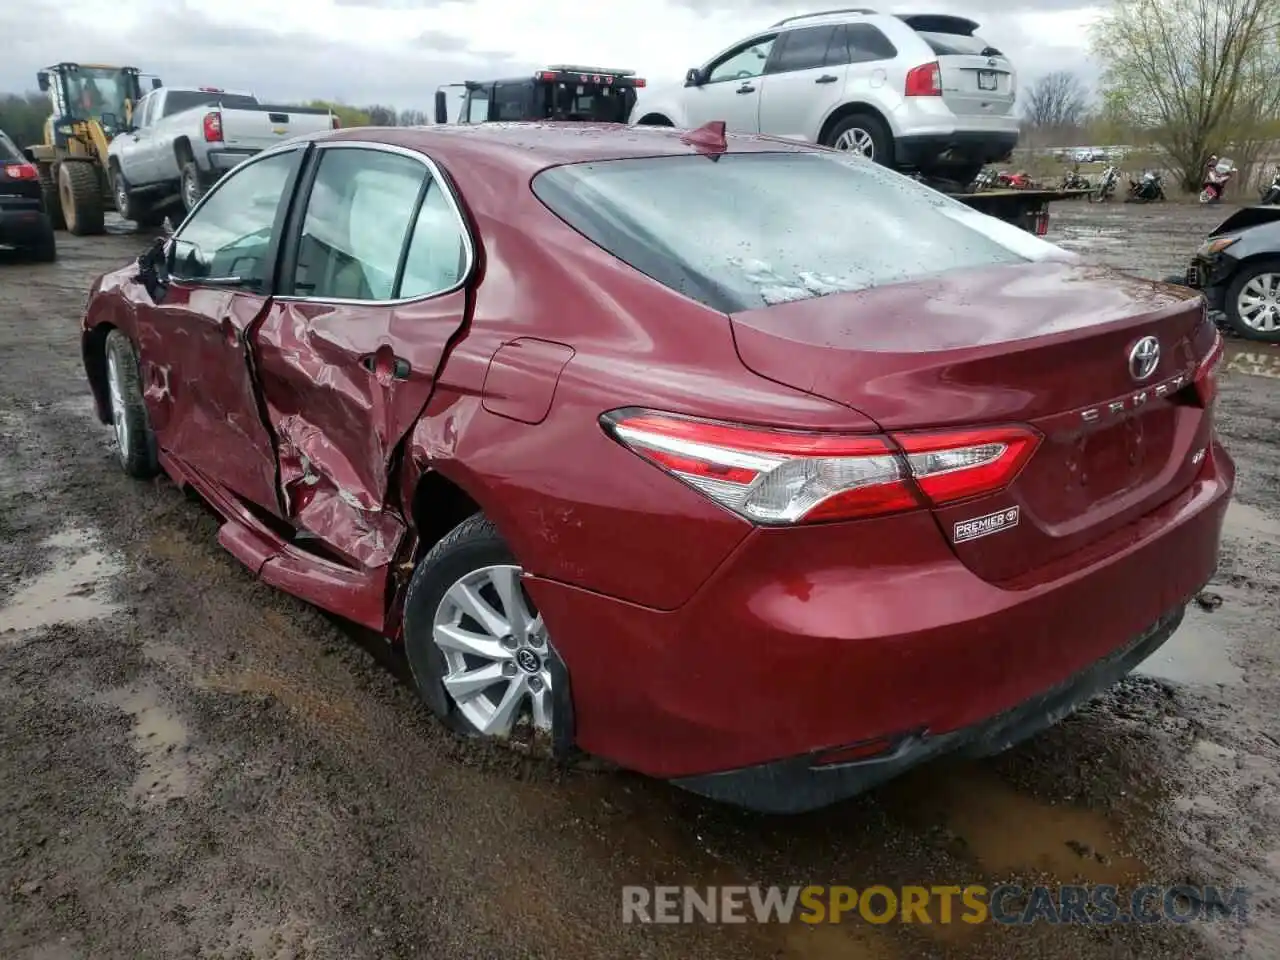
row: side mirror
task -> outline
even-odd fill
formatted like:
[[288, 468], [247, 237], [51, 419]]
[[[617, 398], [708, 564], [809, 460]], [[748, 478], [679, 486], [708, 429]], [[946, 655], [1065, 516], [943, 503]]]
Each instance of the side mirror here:
[[444, 124], [448, 122], [447, 113], [447, 93], [443, 90], [437, 90], [434, 97], [434, 111], [435, 115], [434, 122], [437, 124]]
[[46, 71], [39, 71], [37, 77], [39, 89], [43, 92], [48, 92], [50, 85], [50, 74]]
[[117, 128], [118, 124], [118, 117], [113, 113], [109, 112], [105, 112], [100, 115], [99, 121], [104, 130], [112, 130]]
[[686, 87], [702, 85], [705, 81], [703, 73], [700, 68], [690, 68], [687, 72], [685, 82]]
[[162, 80], [158, 77], [153, 77], [151, 80], [151, 87], [153, 90], [160, 89], [162, 85]]

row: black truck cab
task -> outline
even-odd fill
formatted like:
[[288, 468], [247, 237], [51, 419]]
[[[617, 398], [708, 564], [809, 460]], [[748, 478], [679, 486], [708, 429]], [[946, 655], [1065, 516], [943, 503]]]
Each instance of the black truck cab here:
[[571, 65], [553, 65], [528, 76], [488, 81], [468, 81], [442, 86], [435, 94], [435, 123], [450, 123], [448, 89], [461, 89], [462, 96], [452, 123], [553, 120], [614, 123], [626, 123], [636, 102], [636, 90], [645, 86], [645, 79], [636, 77], [634, 71]]

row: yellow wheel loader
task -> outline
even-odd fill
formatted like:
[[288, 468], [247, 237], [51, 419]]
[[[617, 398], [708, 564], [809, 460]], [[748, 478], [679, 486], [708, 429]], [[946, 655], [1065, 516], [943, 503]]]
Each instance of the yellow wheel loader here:
[[[55, 227], [81, 236], [103, 233], [105, 212], [115, 208], [107, 170], [107, 152], [110, 141], [117, 133], [132, 126], [133, 108], [142, 95], [142, 76], [137, 68], [63, 62], [38, 72], [39, 89], [49, 94], [53, 113], [46, 123], [43, 143], [30, 147], [27, 152], [39, 170], [45, 207]], [[150, 78], [152, 89], [162, 86], [159, 78]]]

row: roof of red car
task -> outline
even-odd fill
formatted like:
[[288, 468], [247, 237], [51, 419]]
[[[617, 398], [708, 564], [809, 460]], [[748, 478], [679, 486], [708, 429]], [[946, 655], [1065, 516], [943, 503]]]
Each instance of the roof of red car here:
[[[572, 122], [492, 122], [477, 124], [449, 124], [415, 127], [349, 128], [321, 136], [319, 140], [361, 140], [399, 145], [428, 153], [449, 165], [470, 158], [501, 162], [534, 170], [565, 163], [656, 156], [697, 154], [698, 148], [680, 139], [688, 132], [677, 128]], [[813, 150], [811, 145], [762, 136], [730, 133], [725, 136], [727, 153], [795, 151]]]

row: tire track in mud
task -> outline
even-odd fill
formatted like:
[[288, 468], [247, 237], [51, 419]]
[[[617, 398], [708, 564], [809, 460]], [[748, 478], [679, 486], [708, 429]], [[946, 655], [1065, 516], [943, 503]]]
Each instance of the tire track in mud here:
[[[1277, 602], [1276, 548], [1258, 531], [1278, 515], [1264, 491], [1275, 486], [1275, 385], [1230, 374], [1221, 419], [1241, 468], [1242, 499], [1260, 511], [1229, 535], [1217, 583], [1225, 605], [1202, 618], [1227, 637], [1242, 684], [1174, 686], [1135, 676], [1038, 739], [989, 763], [934, 765], [851, 803], [795, 819], [764, 818], [731, 811], [632, 775], [570, 773], [450, 738], [418, 708], [382, 645], [259, 583], [216, 545], [214, 518], [166, 482], [131, 483], [114, 467], [108, 431], [92, 419], [79, 366], [75, 323], [92, 272], [137, 249], [137, 239], [68, 240], [59, 265], [24, 269], [21, 289], [0, 269], [0, 625], [36, 583], [62, 601], [25, 614], [28, 627], [13, 643], [0, 634], [0, 879], [0, 956], [135, 957], [142, 944], [160, 956], [271, 957], [908, 957], [1205, 957], [1198, 931], [1172, 926], [1089, 929], [942, 926], [622, 927], [619, 918], [621, 884], [992, 883], [1001, 879], [1230, 882], [1243, 875], [1276, 881], [1275, 753], [1264, 734], [1280, 705], [1265, 604]], [[88, 598], [91, 608], [74, 622], [30, 626], [50, 612], [68, 614], [66, 596]], [[1258, 940], [1243, 944], [1252, 956], [1275, 956]], [[74, 567], [97, 550], [103, 568]], [[1236, 931], [1222, 928], [1216, 946], [1230, 947]]]

